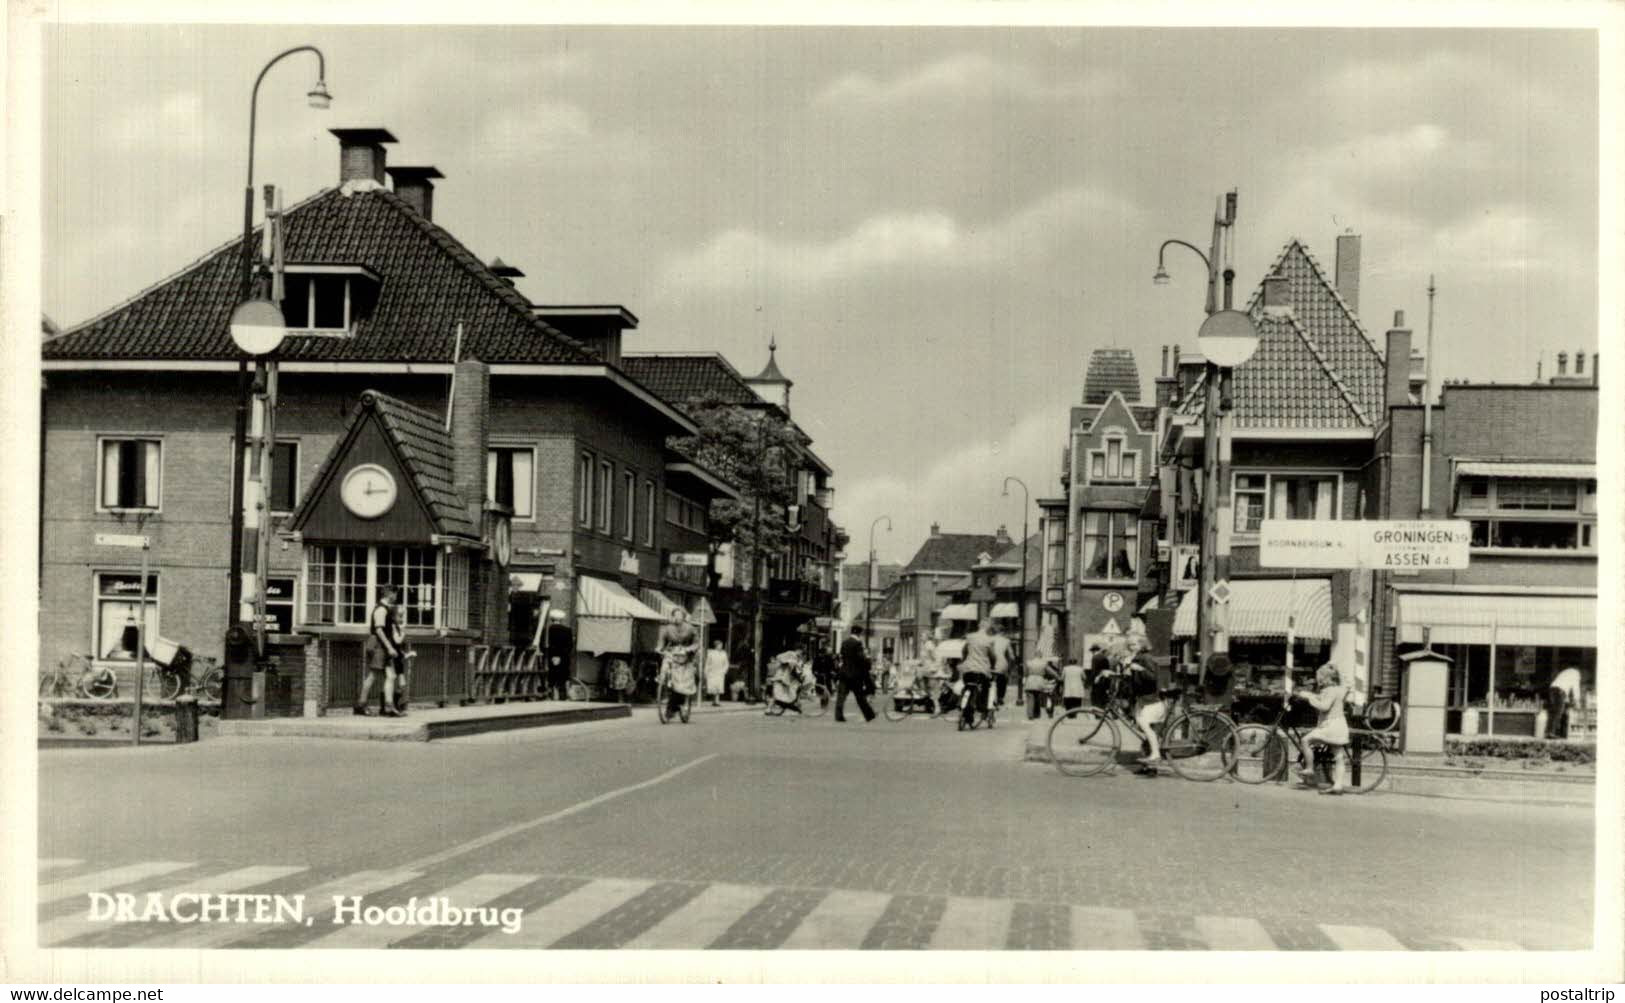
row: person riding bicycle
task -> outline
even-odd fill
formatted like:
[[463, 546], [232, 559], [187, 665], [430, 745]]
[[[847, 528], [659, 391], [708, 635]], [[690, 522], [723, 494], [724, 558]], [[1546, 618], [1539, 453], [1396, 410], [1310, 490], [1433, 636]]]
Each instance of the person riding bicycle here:
[[698, 664], [699, 638], [694, 626], [688, 622], [688, 614], [680, 607], [673, 607], [669, 623], [661, 628], [658, 640], [658, 646], [662, 659], [657, 683], [665, 686], [666, 709], [668, 716], [676, 715], [681, 709], [684, 702], [698, 691]]
[[[1306, 701], [1320, 713], [1316, 727], [1303, 735], [1303, 745], [1311, 752], [1316, 745], [1327, 746], [1332, 754], [1332, 787], [1319, 793], [1334, 795], [1344, 794], [1344, 756], [1340, 753], [1348, 746], [1350, 738], [1344, 707], [1347, 691], [1341, 684], [1340, 675], [1337, 669], [1329, 663], [1317, 669], [1315, 677], [1315, 690], [1295, 690], [1292, 696]], [[1312, 761], [1302, 775], [1306, 784], [1315, 784], [1315, 773]]]
[[797, 700], [802, 688], [814, 685], [815, 679], [810, 666], [794, 651], [788, 651], [776, 657], [773, 663], [774, 669], [769, 679], [769, 707], [765, 713], [769, 715], [791, 709], [798, 714], [803, 713]]
[[990, 687], [995, 673], [1003, 667], [998, 664], [999, 658], [991, 631], [991, 620], [983, 619], [979, 623], [976, 631], [966, 637], [964, 655], [959, 667], [961, 678], [967, 690], [964, 697], [967, 702], [974, 699], [973, 711], [985, 717], [988, 713]]

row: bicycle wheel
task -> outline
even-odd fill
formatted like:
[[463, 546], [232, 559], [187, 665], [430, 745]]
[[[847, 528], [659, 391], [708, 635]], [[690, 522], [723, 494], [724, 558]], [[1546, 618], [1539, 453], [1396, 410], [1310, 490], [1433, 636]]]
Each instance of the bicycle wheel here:
[[655, 702], [658, 720], [663, 725], [667, 723], [669, 718], [665, 690], [663, 684], [656, 687]]
[[1364, 712], [1364, 723], [1369, 730], [1380, 732], [1390, 732], [1398, 728], [1401, 718], [1401, 706], [1391, 698], [1380, 697], [1368, 702]]
[[1225, 716], [1214, 711], [1194, 710], [1178, 716], [1166, 725], [1162, 736], [1163, 756], [1178, 775], [1189, 780], [1206, 782], [1216, 780], [1231, 772], [1236, 764], [1238, 743], [1236, 726]]
[[197, 686], [197, 691], [204, 701], [215, 703], [219, 703], [223, 692], [224, 670], [217, 666], [207, 669]]
[[49, 671], [42, 675], [40, 681], [39, 696], [43, 698], [61, 698], [67, 691], [67, 684], [66, 675], [60, 667], [54, 671]]
[[1237, 727], [1237, 752], [1233, 774], [1238, 781], [1254, 785], [1279, 779], [1286, 767], [1286, 754], [1285, 741], [1273, 728], [1263, 724], [1248, 723]]
[[1380, 740], [1360, 739], [1347, 747], [1349, 775], [1348, 780], [1349, 788], [1358, 793], [1367, 793], [1377, 788], [1386, 776], [1387, 766], [1387, 753]]
[[1104, 771], [1115, 763], [1120, 741], [1117, 730], [1101, 710], [1091, 707], [1080, 707], [1067, 712], [1055, 720], [1048, 731], [1047, 746], [1052, 762], [1060, 772], [1069, 776], [1091, 776]]
[[118, 688], [116, 676], [111, 668], [89, 669], [81, 678], [80, 686], [83, 693], [92, 699], [105, 700], [116, 696]]
[[157, 691], [160, 699], [167, 701], [173, 701], [179, 696], [183, 688], [182, 673], [160, 669], [157, 673]]
[[913, 699], [909, 694], [900, 694], [896, 692], [887, 693], [881, 711], [888, 721], [893, 722], [901, 721], [912, 713]]
[[819, 717], [827, 712], [832, 701], [830, 691], [821, 684], [815, 684], [811, 687], [803, 688], [798, 697], [798, 705], [806, 717]]

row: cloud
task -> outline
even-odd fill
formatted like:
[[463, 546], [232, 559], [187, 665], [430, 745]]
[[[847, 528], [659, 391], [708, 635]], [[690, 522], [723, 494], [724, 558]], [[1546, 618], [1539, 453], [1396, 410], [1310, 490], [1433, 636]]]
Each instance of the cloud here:
[[1119, 219], [1136, 211], [1125, 199], [1096, 187], [1080, 186], [1059, 190], [990, 225], [970, 225], [939, 209], [885, 212], [865, 219], [846, 232], [825, 241], [785, 239], [740, 227], [713, 236], [697, 249], [670, 260], [663, 272], [666, 286], [741, 287], [767, 282], [807, 287], [901, 272], [966, 270], [1009, 264], [1013, 257], [1037, 253], [1056, 244], [1065, 234], [1094, 217]]
[[119, 154], [153, 156], [175, 152], [177, 139], [190, 141], [197, 151], [203, 148], [206, 133], [204, 105], [200, 94], [189, 91], [169, 93], [154, 106], [131, 109], [122, 114], [110, 116], [111, 121], [103, 135], [106, 142]]
[[572, 163], [586, 165], [597, 171], [629, 163], [645, 163], [650, 157], [649, 144], [629, 131], [600, 130], [585, 109], [576, 103], [557, 100], [540, 100], [509, 105], [489, 116], [481, 123], [474, 140], [475, 146], [497, 160], [520, 161], [546, 161], [554, 166], [566, 166]]
[[933, 99], [971, 100], [990, 97], [1014, 97], [1037, 100], [1100, 97], [1119, 90], [1124, 82], [1120, 73], [1094, 69], [1077, 77], [1054, 81], [1045, 80], [1028, 67], [996, 60], [982, 53], [964, 53], [949, 56], [883, 80], [863, 72], [846, 73], [827, 84], [815, 98], [815, 103], [824, 105], [867, 106], [900, 104]]

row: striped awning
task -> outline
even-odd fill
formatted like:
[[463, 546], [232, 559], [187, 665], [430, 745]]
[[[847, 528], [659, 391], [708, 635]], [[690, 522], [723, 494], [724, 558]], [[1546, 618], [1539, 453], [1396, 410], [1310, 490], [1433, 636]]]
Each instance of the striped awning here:
[[[1261, 579], [1257, 580], [1232, 580], [1229, 584], [1231, 595], [1228, 605], [1228, 636], [1244, 638], [1284, 639], [1287, 633], [1289, 614], [1294, 617], [1293, 630], [1297, 638], [1332, 641], [1332, 611], [1330, 585], [1327, 579]], [[1177, 637], [1195, 637], [1196, 631], [1198, 592], [1194, 590], [1185, 595], [1175, 615], [1173, 633]]]
[[1508, 478], [1580, 480], [1591, 480], [1596, 478], [1595, 464], [1589, 463], [1526, 462], [1467, 461], [1457, 464], [1456, 473], [1460, 476], [1486, 476]]
[[1427, 627], [1429, 644], [1484, 644], [1565, 647], [1596, 647], [1596, 597], [1511, 594], [1402, 593], [1398, 594], [1398, 640], [1402, 643], [1424, 643], [1423, 629]]
[[959, 659], [964, 657], [965, 643], [964, 639], [948, 639], [936, 643], [934, 650], [935, 657], [940, 660]]
[[659, 613], [662, 619], [670, 619], [673, 610], [682, 610], [686, 616], [687, 610], [682, 605], [674, 601], [657, 589], [646, 587], [641, 590], [642, 602]]
[[617, 583], [582, 575], [578, 580], [576, 610], [578, 616], [638, 619], [659, 621], [665, 618], [633, 596]]
[[944, 621], [969, 621], [973, 622], [979, 619], [976, 606], [972, 602], [962, 604], [951, 604], [943, 608], [939, 615], [940, 619]]
[[990, 615], [993, 619], [1018, 619], [1020, 615], [1018, 611], [1018, 605], [1014, 602], [1001, 602], [993, 605]]
[[697, 596], [694, 601], [691, 617], [694, 623], [702, 625], [711, 625], [719, 622], [706, 596]]

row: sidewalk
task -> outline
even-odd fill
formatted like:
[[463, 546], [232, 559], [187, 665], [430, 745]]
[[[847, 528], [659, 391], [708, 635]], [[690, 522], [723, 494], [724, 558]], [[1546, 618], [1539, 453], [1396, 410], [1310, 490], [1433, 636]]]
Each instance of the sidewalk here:
[[[1387, 775], [1376, 792], [1417, 796], [1525, 803], [1576, 805], [1593, 805], [1595, 797], [1595, 777], [1592, 773], [1539, 771], [1515, 769], [1473, 769], [1445, 765], [1442, 757], [1405, 756], [1389, 753]], [[1024, 761], [1046, 764], [1050, 762], [1047, 739], [1051, 718], [1042, 718], [1034, 722], [1021, 721], [1026, 727]], [[1132, 764], [1138, 751], [1124, 750], [1120, 758], [1124, 763]]]
[[624, 704], [557, 701], [537, 701], [412, 710], [406, 717], [357, 716], [346, 712], [313, 718], [284, 718], [220, 721], [216, 734], [224, 737], [290, 737], [390, 741], [423, 741], [500, 731], [630, 717], [633, 709]]

